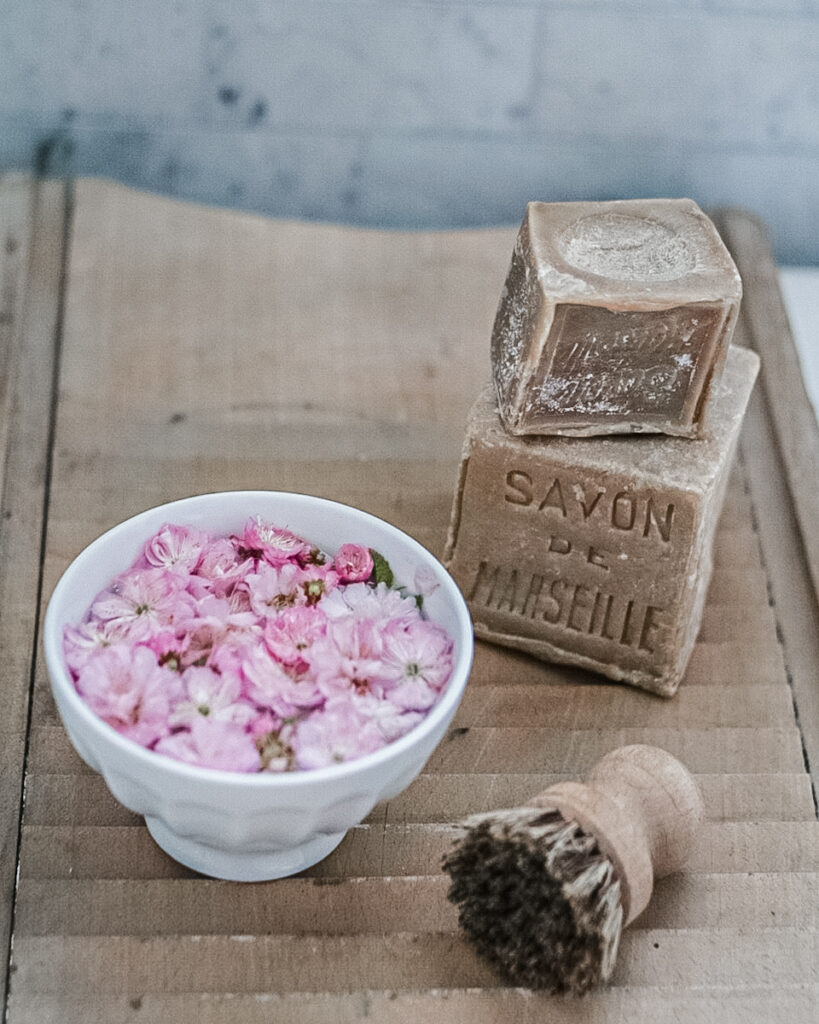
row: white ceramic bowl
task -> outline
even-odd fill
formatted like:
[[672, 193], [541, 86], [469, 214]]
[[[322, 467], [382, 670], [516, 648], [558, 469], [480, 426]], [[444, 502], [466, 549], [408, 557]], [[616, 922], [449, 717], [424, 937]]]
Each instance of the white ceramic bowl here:
[[[303, 494], [265, 491], [239, 491], [200, 495], [150, 509], [114, 527], [89, 545], [69, 566], [53, 592], [44, 621], [44, 650], [54, 697], [70, 739], [84, 761], [103, 775], [112, 793], [124, 806], [143, 815], [153, 839], [176, 860], [202, 873], [225, 879], [255, 881], [291, 875], [321, 860], [339, 844], [347, 830], [361, 821], [378, 802], [394, 797], [418, 775], [453, 718], [468, 679], [473, 653], [472, 625], [463, 597], [446, 570], [426, 549], [397, 528], [355, 508]], [[135, 560], [145, 541], [167, 522], [191, 525], [215, 532], [240, 532], [249, 517], [256, 514], [296, 531], [331, 554], [345, 541], [377, 548], [390, 562], [398, 581], [411, 585], [418, 566], [431, 570], [439, 585], [424, 601], [430, 619], [443, 626], [455, 640], [453, 672], [441, 699], [418, 726], [383, 749], [349, 762], [321, 769], [283, 774], [245, 774], [191, 766], [150, 751], [124, 737], [100, 719], [77, 694], [63, 656], [63, 627], [81, 622], [96, 595]]]

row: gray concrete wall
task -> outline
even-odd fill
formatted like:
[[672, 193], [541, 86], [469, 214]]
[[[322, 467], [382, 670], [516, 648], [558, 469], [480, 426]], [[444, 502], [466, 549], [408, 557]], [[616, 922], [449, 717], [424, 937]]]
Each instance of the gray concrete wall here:
[[0, 0], [0, 169], [36, 167], [43, 172], [103, 175], [159, 192], [278, 215], [399, 227], [444, 227], [518, 222], [528, 200], [690, 195], [703, 205], [727, 204], [747, 206], [768, 220], [781, 261], [819, 263], [819, 0], [439, 0]]

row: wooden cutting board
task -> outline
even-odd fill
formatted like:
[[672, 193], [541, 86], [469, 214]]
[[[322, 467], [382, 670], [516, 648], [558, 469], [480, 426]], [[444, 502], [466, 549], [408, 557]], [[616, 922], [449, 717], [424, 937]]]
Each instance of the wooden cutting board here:
[[[747, 285], [738, 341], [758, 348], [764, 367], [749, 413], [716, 544], [716, 568], [700, 636], [686, 680], [672, 701], [480, 644], [472, 678], [454, 726], [417, 782], [350, 832], [337, 851], [300, 877], [251, 886], [204, 879], [174, 863], [153, 844], [140, 819], [121, 807], [71, 749], [52, 704], [38, 643], [40, 614], [59, 575], [74, 555], [105, 528], [151, 505], [201, 491], [247, 487], [301, 490], [361, 506], [405, 529], [438, 554], [443, 547], [466, 413], [488, 373], [488, 336], [516, 229], [402, 234], [277, 221], [179, 203], [99, 181], [56, 182], [9, 178], [0, 183], [0, 482], [0, 667], [4, 698], [0, 750], [1, 936], [12, 957], [6, 977], [8, 1024], [163, 1022], [182, 1024], [385, 1021], [496, 1022], [805, 1022], [815, 1020], [819, 980], [819, 827], [808, 765], [819, 766], [819, 621], [814, 583], [819, 549], [811, 512], [819, 455], [762, 228], [741, 211], [718, 218]], [[657, 743], [683, 758], [701, 781], [709, 817], [689, 872], [660, 882], [649, 909], [626, 935], [612, 985], [579, 1003], [504, 987], [461, 940], [439, 863], [457, 820], [471, 811], [513, 804], [558, 779], [581, 775], [602, 753], [623, 742]]]

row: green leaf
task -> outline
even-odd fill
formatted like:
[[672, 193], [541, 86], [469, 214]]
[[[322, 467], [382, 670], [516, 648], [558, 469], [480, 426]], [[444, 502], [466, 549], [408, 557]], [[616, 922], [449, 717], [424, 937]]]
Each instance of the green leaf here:
[[391, 589], [394, 584], [394, 574], [388, 562], [380, 553], [373, 549], [369, 549], [373, 562], [373, 572], [372, 577], [376, 584], [384, 582]]

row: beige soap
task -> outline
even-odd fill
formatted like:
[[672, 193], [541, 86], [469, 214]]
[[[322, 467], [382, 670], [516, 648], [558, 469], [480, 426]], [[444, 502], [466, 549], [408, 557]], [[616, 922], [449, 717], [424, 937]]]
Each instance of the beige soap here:
[[694, 202], [685, 198], [623, 201], [529, 204], [517, 239], [492, 332], [492, 368], [500, 413], [507, 430], [516, 434], [596, 435], [646, 432], [699, 438], [706, 428], [709, 407], [735, 325], [742, 291], [740, 276], [715, 227]]
[[664, 695], [673, 695], [681, 680], [697, 636], [712, 566], [713, 539], [742, 420], [759, 366], [758, 356], [748, 350], [731, 347], [714, 399], [711, 437], [697, 441], [661, 436], [594, 438], [517, 438], [504, 431], [490, 385], [471, 411], [444, 561], [466, 597], [478, 638], [523, 650], [544, 659], [583, 667]]

